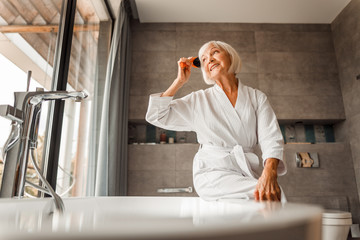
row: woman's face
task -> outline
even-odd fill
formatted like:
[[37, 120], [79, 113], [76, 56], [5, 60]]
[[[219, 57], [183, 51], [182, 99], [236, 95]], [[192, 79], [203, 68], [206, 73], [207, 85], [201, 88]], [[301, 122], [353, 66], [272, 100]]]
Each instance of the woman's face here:
[[224, 50], [220, 48], [211, 45], [203, 52], [205, 53], [201, 56], [201, 60], [202, 68], [203, 66], [205, 72], [210, 79], [215, 79], [223, 74], [228, 75], [228, 71], [231, 64], [231, 60], [229, 54]]

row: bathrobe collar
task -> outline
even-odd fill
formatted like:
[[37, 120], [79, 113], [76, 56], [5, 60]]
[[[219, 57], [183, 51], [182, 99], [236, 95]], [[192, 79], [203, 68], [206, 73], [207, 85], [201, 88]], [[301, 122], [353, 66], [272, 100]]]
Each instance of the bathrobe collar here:
[[243, 121], [247, 118], [248, 111], [246, 110], [249, 106], [249, 102], [247, 94], [248, 94], [239, 78], [238, 81], [238, 93], [235, 106], [234, 108], [227, 96], [223, 90], [219, 85], [215, 84], [214, 87], [214, 93], [220, 105], [223, 112], [223, 116], [229, 120], [226, 122], [231, 123], [229, 127], [233, 129], [234, 132], [238, 133], [239, 138], [237, 139], [240, 141], [246, 146], [248, 145], [248, 138], [246, 132], [247, 132], [245, 127], [247, 123]]
[[245, 95], [249, 94], [245, 91], [244, 86], [241, 82], [239, 78], [238, 81], [238, 92], [236, 102], [234, 108], [232, 105], [230, 101], [227, 96], [223, 90], [219, 85], [215, 84], [214, 87], [216, 94], [219, 98], [219, 99], [224, 106], [223, 107], [230, 111], [230, 107], [232, 109], [231, 112], [235, 111], [240, 119], [240, 121], [243, 117], [245, 107], [247, 107], [249, 103], [248, 100], [248, 96]]

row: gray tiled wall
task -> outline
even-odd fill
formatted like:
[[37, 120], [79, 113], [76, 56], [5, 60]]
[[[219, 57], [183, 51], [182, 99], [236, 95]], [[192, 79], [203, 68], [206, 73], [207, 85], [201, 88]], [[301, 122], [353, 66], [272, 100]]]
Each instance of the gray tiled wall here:
[[156, 145], [129, 145], [128, 152], [129, 160], [128, 171], [129, 169], [128, 180], [128, 195], [155, 196], [197, 196], [196, 192], [190, 193], [164, 194], [157, 193], [158, 188], [176, 188], [193, 187], [192, 176], [192, 160], [199, 147], [197, 144], [158, 144]]
[[[242, 83], [261, 90], [267, 94], [279, 120], [301, 120], [337, 122], [345, 119], [345, 112], [352, 107], [347, 105], [344, 112], [344, 103], [350, 97], [341, 98], [344, 91], [340, 91], [339, 74], [347, 74], [351, 70], [338, 72], [338, 66], [332, 36], [331, 25], [317, 24], [240, 24], [226, 23], [216, 24], [174, 23], [164, 24], [152, 23], [142, 24], [134, 20], [131, 25], [133, 45], [129, 119], [144, 119], [150, 93], [163, 92], [176, 77], [178, 58], [185, 56], [196, 56], [199, 48], [204, 42], [215, 39], [225, 41], [235, 47], [243, 61], [242, 71], [239, 75]], [[310, 145], [286, 145], [285, 157], [290, 162], [288, 175], [279, 178], [290, 201], [319, 203], [326, 207], [353, 211], [356, 222], [358, 219], [358, 199], [350, 150], [350, 146], [357, 143], [355, 141], [348, 143], [342, 143]], [[198, 148], [198, 144], [150, 145], [129, 145], [129, 195], [158, 195], [155, 189], [166, 187], [183, 187], [192, 186], [192, 160]], [[320, 169], [299, 169], [295, 167], [294, 153], [296, 149], [319, 151]], [[210, 87], [204, 83], [199, 69], [194, 69], [190, 80], [174, 97], [180, 97], [198, 89]], [[337, 124], [343, 128], [343, 134], [338, 134], [338, 139], [345, 140], [348, 120]], [[360, 164], [356, 164], [358, 172]]]
[[[195, 56], [202, 44], [210, 40], [222, 40], [232, 45], [239, 53], [242, 59], [243, 65], [242, 71], [239, 76], [243, 83], [261, 90], [267, 94], [279, 119], [304, 120], [308, 119], [337, 121], [345, 118], [343, 103], [339, 86], [337, 64], [333, 45], [330, 25], [323, 25], [259, 24], [232, 24], [228, 23], [208, 24], [175, 23], [163, 24], [152, 23], [142, 24], [134, 20], [131, 24], [133, 45], [129, 119], [144, 119], [149, 94], [164, 91], [176, 77], [177, 71], [177, 61], [180, 57]], [[198, 89], [210, 87], [203, 82], [200, 69], [194, 69], [189, 83], [184, 86], [175, 97], [180, 97]]]
[[360, 74], [360, 0], [352, 0], [347, 6], [336, 18], [331, 25], [335, 49], [339, 70], [339, 76], [345, 110], [346, 120], [342, 123], [336, 125], [335, 129], [336, 137], [340, 138], [349, 143], [350, 144], [357, 182], [358, 193], [360, 190], [360, 80], [356, 80], [356, 76]]
[[[354, 169], [351, 156], [350, 147], [348, 143], [323, 143], [319, 144], [285, 144], [285, 150], [284, 157], [287, 163], [288, 171], [286, 175], [279, 178], [279, 182], [283, 188], [289, 200], [290, 201], [315, 203], [320, 204], [327, 208], [335, 209], [352, 212], [354, 222], [359, 222], [359, 208]], [[318, 153], [320, 168], [296, 168], [295, 156], [296, 152], [314, 152]]]

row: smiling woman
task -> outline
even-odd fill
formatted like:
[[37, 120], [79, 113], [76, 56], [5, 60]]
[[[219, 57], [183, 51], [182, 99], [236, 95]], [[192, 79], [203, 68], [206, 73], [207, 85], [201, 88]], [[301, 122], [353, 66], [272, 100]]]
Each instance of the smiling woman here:
[[[180, 99], [172, 100], [176, 92], [189, 81], [191, 70], [190, 58], [181, 58], [178, 62], [178, 75], [174, 82], [165, 92], [151, 95], [146, 116], [146, 120], [156, 126], [174, 131], [195, 131], [201, 146], [194, 158], [193, 173], [193, 179], [195, 188], [200, 197], [207, 200], [214, 200], [230, 198], [251, 199], [263, 201], [286, 201], [285, 196], [281, 191], [276, 176], [286, 174], [286, 167], [283, 161], [283, 138], [275, 115], [269, 103], [265, 94], [258, 90], [243, 85], [235, 75], [241, 71], [241, 60], [237, 53], [229, 44], [218, 41], [210, 41], [201, 47], [199, 53], [204, 80], [209, 84], [214, 84], [214, 87], [194, 92]], [[261, 161], [254, 153], [254, 147], [258, 142], [263, 153]], [[263, 171], [258, 167], [262, 164], [265, 166]], [[181, 68], [182, 63], [187, 65]]]
[[[235, 50], [229, 45], [218, 41], [210, 41], [202, 46], [199, 51], [199, 56], [203, 56], [201, 58], [202, 65], [209, 64], [210, 60], [211, 61], [215, 54], [219, 54], [220, 53], [220, 57], [225, 58], [226, 61], [229, 56], [230, 64], [228, 61], [227, 64], [229, 65], [227, 68], [228, 73], [233, 73], [237, 74], [240, 73], [241, 67], [241, 60], [239, 56]], [[210, 68], [204, 67], [202, 69], [204, 81], [208, 84], [211, 85], [215, 83], [215, 81], [208, 77], [207, 73], [209, 69]], [[221, 54], [224, 54], [228, 56], [226, 56], [222, 56]], [[212, 65], [212, 67], [216, 66], [218, 65]], [[213, 46], [210, 48], [208, 47]], [[219, 56], [214, 56], [217, 57]], [[211, 68], [210, 71], [212, 70]]]

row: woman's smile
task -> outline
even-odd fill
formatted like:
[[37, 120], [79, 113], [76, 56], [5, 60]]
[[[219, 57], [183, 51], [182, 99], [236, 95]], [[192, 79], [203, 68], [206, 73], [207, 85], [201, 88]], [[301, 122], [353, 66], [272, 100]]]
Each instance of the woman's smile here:
[[210, 71], [211, 71], [218, 66], [220, 65], [218, 64], [213, 64], [210, 69]]

